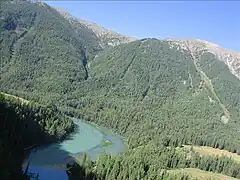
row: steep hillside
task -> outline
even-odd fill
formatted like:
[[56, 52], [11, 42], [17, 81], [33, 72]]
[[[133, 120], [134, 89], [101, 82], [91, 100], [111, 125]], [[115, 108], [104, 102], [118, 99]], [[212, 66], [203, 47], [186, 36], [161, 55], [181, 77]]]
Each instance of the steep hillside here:
[[68, 13], [62, 9], [56, 9], [59, 13], [63, 15], [66, 19], [68, 19], [71, 24], [76, 27], [82, 26], [83, 25], [87, 27], [93, 31], [97, 37], [101, 40], [100, 42], [100, 46], [102, 47], [115, 46], [123, 43], [127, 43], [136, 40], [136, 38], [131, 37], [127, 37], [113, 31], [109, 30], [106, 29], [100, 26], [95, 23], [86, 21], [81, 19], [78, 19], [72, 16]]
[[0, 77], [0, 88], [7, 91], [10, 89], [17, 91], [36, 93], [46, 96], [45, 92], [49, 92], [47, 96], [58, 98], [57, 93], [63, 94], [68, 91], [71, 91], [72, 86], [88, 78], [88, 71], [85, 64], [92, 59], [98, 51], [102, 50], [98, 42], [99, 38], [88, 28], [84, 26], [78, 27], [78, 30], [82, 33], [77, 33], [70, 23], [55, 10], [44, 3], [30, 3], [26, 1], [2, 1], [0, 8], [0, 43], [1, 62]]
[[[41, 102], [54, 102], [63, 110], [71, 115], [79, 115], [88, 120], [94, 121], [114, 129], [124, 135], [131, 138], [133, 146], [147, 143], [151, 141], [177, 144], [194, 143], [192, 144], [215, 146], [239, 152], [240, 136], [239, 131], [240, 101], [239, 97], [240, 91], [240, 84], [239, 79], [232, 75], [227, 66], [209, 51], [202, 51], [201, 55], [193, 51], [192, 45], [186, 41], [179, 43], [167, 40], [144, 39], [108, 48], [103, 51], [98, 43], [98, 37], [89, 29], [83, 25], [73, 27], [71, 23], [55, 10], [43, 3], [30, 3], [22, 1], [2, 2], [2, 22], [1, 35], [2, 41], [1, 45], [5, 47], [0, 81], [1, 89], [21, 96], [23, 95]], [[10, 42], [9, 46], [3, 45]]]
[[[120, 35], [101, 28], [97, 33], [95, 29], [73, 19], [63, 17], [58, 11], [44, 3], [40, 2], [30, 3], [26, 1], [2, 1], [0, 8], [0, 43], [1, 62], [0, 77], [0, 88], [5, 91], [10, 91], [19, 92], [21, 96], [25, 96], [24, 92], [28, 92], [28, 95], [37, 99], [44, 96], [48, 101], [50, 96], [52, 100], [59, 101], [62, 97], [58, 95], [73, 91], [78, 88], [83, 86], [80, 84], [87, 79], [89, 75], [87, 65], [103, 47], [110, 46], [106, 44], [117, 38], [118, 43], [128, 42], [130, 39]], [[98, 34], [101, 32], [104, 36]], [[107, 40], [103, 38], [109, 38]]]
[[185, 49], [189, 48], [194, 54], [198, 55], [203, 53], [208, 52], [212, 53], [217, 59], [224, 62], [228, 67], [232, 73], [240, 79], [240, 53], [234, 52], [230, 50], [224, 49], [224, 48], [217, 45], [218, 44], [210, 43], [210, 42], [197, 39], [198, 40], [178, 40], [170, 39], [168, 40], [174, 44], [178, 44], [181, 48]]
[[[207, 42], [196, 40], [161, 40], [148, 38], [134, 41], [101, 28], [93, 24], [84, 22], [65, 15], [43, 3], [31, 3], [24, 1], [1, 2], [0, 11], [0, 51], [1, 55], [0, 90], [6, 92], [43, 103], [53, 103], [62, 111], [72, 116], [76, 116], [110, 128], [128, 139], [129, 151], [131, 155], [139, 150], [139, 156], [133, 157], [139, 161], [134, 161], [130, 156], [123, 160], [122, 165], [127, 168], [124, 163], [131, 159], [132, 167], [137, 168], [130, 172], [121, 172], [121, 177], [157, 177], [157, 169], [166, 168], [199, 168], [203, 170], [219, 172], [234, 177], [240, 177], [239, 164], [224, 157], [201, 157], [196, 154], [190, 157], [185, 154], [178, 154], [175, 147], [186, 145], [197, 145], [223, 149], [240, 154], [240, 88], [238, 56], [231, 54], [232, 60], [227, 58], [226, 51]], [[111, 175], [105, 173], [116, 164], [116, 169], [121, 166], [118, 159], [108, 157], [108, 160], [103, 159], [103, 163], [109, 162], [109, 169], [103, 167], [99, 173], [109, 177], [115, 176], [115, 170]], [[109, 46], [112, 38], [118, 38], [117, 42]], [[95, 170], [94, 163], [89, 165], [90, 171]]]
[[81, 96], [79, 92], [72, 93], [72, 98], [66, 101], [67, 105], [76, 108], [84, 115], [89, 115], [89, 118], [97, 122], [113, 128], [131, 138], [138, 145], [148, 143], [149, 141], [170, 143], [177, 144], [184, 144], [189, 143], [224, 148], [228, 150], [240, 152], [240, 136], [239, 131], [240, 123], [239, 119], [240, 115], [239, 109], [240, 105], [239, 95], [240, 91], [240, 81], [229, 71], [227, 66], [222, 62], [215, 58], [213, 54], [207, 52], [196, 58], [190, 50], [182, 50], [175, 47], [169, 41], [153, 39], [144, 39], [112, 48], [100, 53], [90, 64], [90, 77]]
[[0, 93], [0, 179], [4, 180], [23, 179], [27, 179], [27, 177], [23, 175], [22, 169], [22, 165], [24, 158], [28, 155], [30, 148], [38, 146], [44, 144], [51, 143], [60, 139], [64, 137], [73, 130], [73, 124], [70, 119], [63, 116], [59, 112], [59, 111], [53, 108], [43, 106], [26, 100], [20, 99], [14, 96], [2, 93]]

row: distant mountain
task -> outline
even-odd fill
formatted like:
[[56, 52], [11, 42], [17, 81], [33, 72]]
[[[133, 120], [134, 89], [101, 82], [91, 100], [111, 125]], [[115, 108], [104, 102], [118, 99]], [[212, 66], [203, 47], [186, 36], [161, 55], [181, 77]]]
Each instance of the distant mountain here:
[[[172, 42], [176, 42], [175, 43], [180, 45], [183, 49], [189, 48], [194, 54], [198, 54], [207, 51], [213, 53], [219, 60], [224, 62], [229, 68], [233, 74], [239, 78], [240, 78], [240, 53], [234, 52], [230, 50], [224, 48], [216, 44], [203, 40], [198, 39], [192, 40], [174, 40], [173, 38]], [[69, 21], [73, 23], [73, 24], [78, 22], [85, 25], [92, 30], [96, 35], [98, 37], [101, 39], [101, 47], [111, 46], [115, 46], [120, 44], [125, 43], [131, 42], [137, 40], [137, 38], [129, 37], [124, 36], [120, 34], [104, 28], [100, 26], [95, 23], [75, 18], [68, 13], [63, 10], [57, 9], [60, 13], [64, 15], [65, 18], [69, 19]]]
[[129, 37], [124, 36], [120, 34], [110, 30], [108, 30], [96, 24], [97, 23], [90, 22], [73, 17], [73, 16], [62, 9], [56, 9], [59, 13], [63, 15], [66, 19], [68, 19], [70, 23], [77, 27], [78, 26], [84, 25], [93, 31], [97, 37], [101, 40], [100, 46], [102, 47], [111, 46], [115, 46], [123, 43], [127, 43], [132, 41], [137, 40], [137, 38]]
[[[240, 78], [240, 53], [237, 53], [219, 46], [216, 44], [206, 41], [197, 39], [195, 40], [184, 40], [166, 39], [176, 44], [178, 44], [183, 48], [190, 48], [190, 49], [194, 54], [198, 54], [203, 52], [208, 51], [214, 54], [217, 58], [225, 63], [229, 68], [233, 74], [239, 78]], [[62, 9], [55, 9], [59, 12], [73, 24], [83, 24], [85, 25], [93, 31], [96, 35], [98, 37], [101, 39], [101, 47], [112, 46], [118, 45], [122, 43], [126, 43], [131, 42], [135, 40], [137, 40], [137, 38], [129, 37], [124, 36], [120, 34], [104, 28], [96, 24], [97, 23], [90, 22], [73, 17], [73, 16]]]

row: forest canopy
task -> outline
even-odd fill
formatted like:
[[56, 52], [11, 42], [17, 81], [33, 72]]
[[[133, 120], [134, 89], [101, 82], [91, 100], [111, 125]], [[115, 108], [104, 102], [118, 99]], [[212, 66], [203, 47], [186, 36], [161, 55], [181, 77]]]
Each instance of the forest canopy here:
[[[97, 161], [88, 160], [69, 166], [69, 176], [80, 179], [81, 177], [103, 179], [149, 179], [167, 179], [170, 175], [166, 170], [178, 168], [193, 168], [220, 173], [233, 177], [240, 178], [239, 164], [232, 159], [223, 156], [219, 157], [203, 156], [193, 151], [187, 152], [183, 149], [183, 145], [196, 146], [205, 146], [240, 154], [240, 80], [232, 74], [227, 65], [214, 54], [204, 49], [194, 52], [189, 47], [185, 48], [180, 42], [153, 38], [147, 38], [125, 43], [112, 47], [102, 45], [103, 40], [90, 28], [79, 22], [67, 19], [55, 9], [42, 2], [14, 1], [1, 1], [0, 6], [0, 50], [1, 57], [0, 80], [0, 91], [5, 93], [0, 93], [1, 127], [1, 161], [2, 170], [4, 177], [8, 171], [21, 173], [20, 165], [24, 157], [24, 148], [35, 144], [39, 145], [54, 142], [63, 138], [73, 130], [73, 123], [67, 115], [90, 121], [108, 128], [127, 138], [128, 150], [123, 156], [112, 156], [108, 155], [100, 156]], [[189, 178], [183, 174], [180, 179]], [[10, 156], [7, 152], [12, 152], [15, 156]], [[4, 165], [5, 159], [10, 163]]]

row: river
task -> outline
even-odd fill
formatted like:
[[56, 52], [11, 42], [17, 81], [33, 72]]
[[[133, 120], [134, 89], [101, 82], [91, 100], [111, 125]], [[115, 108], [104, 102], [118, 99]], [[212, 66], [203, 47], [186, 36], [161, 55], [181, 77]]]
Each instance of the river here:
[[121, 137], [113, 133], [105, 128], [77, 119], [73, 119], [73, 120], [77, 127], [75, 133], [71, 134], [69, 138], [65, 140], [60, 143], [56, 143], [48, 146], [42, 147], [35, 149], [30, 153], [29, 158], [25, 161], [30, 162], [29, 170], [30, 172], [39, 173], [39, 180], [69, 180], [65, 171], [65, 167], [66, 163], [75, 158], [82, 155], [83, 153], [87, 153], [92, 159], [96, 158], [103, 152], [114, 154], [124, 152], [126, 148], [124, 141]]

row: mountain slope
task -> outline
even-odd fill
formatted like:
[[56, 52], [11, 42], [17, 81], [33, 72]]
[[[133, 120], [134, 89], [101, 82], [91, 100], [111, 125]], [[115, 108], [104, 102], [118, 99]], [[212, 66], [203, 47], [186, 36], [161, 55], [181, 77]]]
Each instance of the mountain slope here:
[[90, 65], [90, 78], [86, 87], [86, 91], [82, 97], [76, 93], [72, 100], [66, 101], [68, 105], [79, 109], [82, 114], [88, 114], [97, 122], [116, 129], [118, 131], [133, 139], [135, 145], [145, 144], [149, 141], [160, 142], [164, 141], [180, 144], [190, 143], [225, 148], [231, 151], [239, 151], [240, 135], [238, 129], [240, 125], [239, 117], [240, 113], [239, 109], [240, 105], [239, 95], [240, 91], [240, 81], [229, 71], [227, 66], [222, 62], [216, 59], [214, 55], [208, 52], [204, 53], [200, 56], [196, 57], [188, 50], [180, 50], [172, 45], [169, 41], [153, 39], [145, 39], [122, 45], [106, 50], [98, 55]]
[[[192, 41], [164, 40], [148, 38], [125, 43], [124, 38], [119, 40], [120, 45], [109, 46], [110, 38], [119, 36], [113, 33], [108, 34], [106, 38], [102, 37], [100, 32], [105, 30], [93, 27], [71, 17], [65, 17], [55, 10], [44, 3], [31, 3], [24, 1], [14, 1], [12, 2], [1, 2], [0, 36], [2, 59], [1, 63], [0, 90], [31, 99], [43, 103], [55, 103], [60, 110], [70, 115], [79, 117], [103, 125], [112, 129], [128, 138], [128, 145], [132, 152], [140, 147], [150, 146], [144, 152], [143, 159], [150, 154], [158, 161], [157, 155], [160, 145], [163, 149], [161, 162], [155, 164], [160, 165], [169, 162], [165, 167], [175, 167], [168, 158], [167, 149], [173, 147], [171, 151], [175, 154], [175, 147], [187, 144], [207, 146], [226, 150], [240, 154], [240, 81], [238, 77], [238, 59], [234, 57], [234, 62], [230, 66], [225, 58], [225, 52], [211, 45], [206, 46], [206, 42], [196, 40]], [[219, 168], [221, 172], [236, 177], [240, 174]], [[205, 160], [209, 165], [214, 166], [214, 160]], [[189, 167], [188, 161], [183, 167]]]
[[[1, 47], [0, 54], [1, 52], [0, 86], [3, 91], [13, 90], [23, 96], [27, 94], [37, 99], [44, 96], [48, 101], [50, 96], [54, 100], [61, 100], [61, 95], [81, 87], [83, 82], [88, 78], [88, 69], [87, 65], [95, 56], [98, 52], [103, 50], [107, 43], [112, 39], [119, 37], [118, 42], [125, 42], [129, 38], [112, 33], [108, 40], [98, 37], [92, 28], [87, 27], [85, 24], [77, 22], [73, 25], [74, 20], [69, 20], [65, 18], [57, 11], [46, 4], [38, 2], [34, 3], [30, 3], [26, 1], [14, 1], [8, 2], [1, 2], [0, 37]], [[103, 31], [109, 33], [109, 31], [105, 30]]]
[[5, 1], [1, 2], [0, 11], [2, 17], [0, 21], [1, 26], [0, 30], [1, 54], [1, 75], [0, 80], [1, 88], [7, 90], [11, 89], [41, 93], [45, 94], [47, 92], [53, 96], [58, 93], [63, 93], [69, 89], [71, 89], [72, 84], [76, 84], [87, 79], [88, 75], [86, 67], [86, 63], [92, 59], [98, 51], [103, 49], [96, 42], [100, 41], [99, 39], [91, 30], [84, 26], [78, 27], [81, 34], [76, 33], [69, 22], [55, 10], [44, 3], [31, 3], [24, 1], [15, 1], [9, 2]]
[[168, 40], [173, 43], [171, 44], [178, 44], [181, 48], [185, 49], [189, 48], [194, 54], [200, 54], [207, 51], [215, 55], [215, 57], [226, 64], [232, 73], [240, 79], [240, 53], [238, 53], [225, 49], [224, 48], [217, 45], [218, 44], [210, 43], [210, 42], [197, 39], [198, 40], [177, 40], [172, 39]]
[[[202, 48], [199, 54], [193, 42], [150, 39], [142, 39], [113, 47], [109, 47], [104, 50], [100, 47], [101, 41], [93, 31], [80, 23], [76, 27], [55, 10], [44, 3], [30, 3], [23, 1], [16, 1], [12, 2], [2, 2], [2, 11], [1, 46], [5, 47], [0, 79], [1, 89], [7, 91], [27, 96], [43, 102], [54, 102], [65, 111], [69, 113], [79, 114], [85, 118], [113, 128], [119, 132], [144, 144], [146, 139], [159, 141], [164, 141], [169, 138], [176, 139], [177, 144], [190, 142], [201, 145], [204, 143], [210, 146], [215, 146], [216, 141], [228, 150], [239, 151], [239, 132], [237, 128], [240, 126], [239, 117], [240, 102], [239, 98], [240, 88], [239, 79], [232, 75], [227, 66], [210, 51], [206, 51]], [[8, 42], [9, 46], [3, 46]], [[164, 138], [158, 139], [159, 135]], [[133, 131], [136, 136], [132, 136]], [[231, 138], [235, 140], [230, 142]]]

